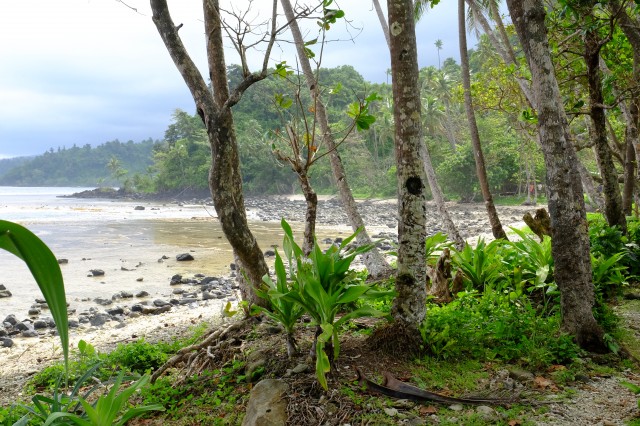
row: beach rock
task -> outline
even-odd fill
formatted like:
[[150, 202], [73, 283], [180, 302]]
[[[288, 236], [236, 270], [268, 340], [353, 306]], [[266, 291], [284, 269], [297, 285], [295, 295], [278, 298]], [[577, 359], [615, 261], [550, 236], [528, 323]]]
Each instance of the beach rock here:
[[193, 261], [194, 259], [194, 258], [191, 254], [187, 253], [183, 253], [176, 256], [176, 258], [177, 261]]
[[275, 251], [273, 250], [267, 250], [264, 252], [264, 256], [267, 257], [274, 257], [275, 255]]
[[103, 326], [106, 322], [110, 321], [111, 319], [109, 315], [105, 313], [98, 313], [91, 317], [89, 322], [92, 326], [97, 327]]
[[103, 306], [108, 306], [112, 304], [113, 302], [113, 300], [112, 299], [108, 299], [99, 297], [92, 300], [97, 304]]
[[159, 299], [157, 299], [153, 301], [153, 305], [156, 307], [162, 307], [168, 305], [170, 305], [170, 303], [166, 301]]
[[41, 309], [37, 308], [30, 308], [28, 311], [28, 315], [31, 316], [36, 316], [40, 315], [41, 311]]
[[79, 321], [75, 319], [70, 319], [69, 318], [68, 323], [69, 328], [78, 328], [79, 326]]
[[134, 210], [140, 211], [145, 210], [145, 207], [143, 206], [137, 205], [139, 206], [135, 206]]
[[106, 310], [106, 311], [110, 316], [114, 316], [123, 315], [124, 313], [124, 309], [121, 307], [117, 307]]
[[219, 278], [217, 277], [213, 277], [207, 276], [209, 277], [204, 277], [200, 282], [201, 285], [207, 285], [209, 284], [214, 285], [218, 285], [219, 283]]
[[44, 329], [49, 327], [47, 322], [42, 320], [35, 320], [33, 324], [34, 329], [38, 330], [39, 329]]
[[177, 295], [185, 293], [185, 290], [181, 288], [175, 288], [172, 290], [172, 294], [176, 294]]
[[156, 315], [164, 313], [171, 311], [172, 307], [171, 303], [166, 305], [161, 307], [156, 308], [156, 311], [153, 313]]
[[13, 346], [14, 343], [12, 339], [5, 337], [1, 338], [0, 339], [0, 346], [5, 348], [9, 348]]
[[99, 269], [93, 269], [91, 270], [90, 271], [91, 275], [90, 276], [96, 277], [100, 276], [104, 276], [105, 274], [105, 272], [103, 270]]
[[14, 326], [13, 328], [18, 331], [25, 331], [30, 329], [31, 324], [27, 325], [26, 323], [22, 322], [17, 322]]
[[20, 333], [22, 337], [31, 338], [40, 336], [36, 330], [32, 329], [27, 329], [29, 330], [25, 330]]
[[142, 282], [144, 279], [143, 277], [139, 277], [135, 280], [138, 282]]
[[11, 297], [12, 295], [12, 293], [8, 290], [4, 289], [6, 290], [0, 290], [0, 298], [4, 298]]
[[6, 288], [4, 284], [0, 284], [0, 290], [6, 290]]
[[135, 296], [135, 297], [140, 298], [149, 296], [149, 294], [148, 292], [143, 290], [143, 291], [138, 292]]
[[246, 414], [241, 426], [284, 426], [287, 421], [287, 400], [286, 396], [289, 387], [284, 381], [275, 379], [267, 379], [259, 382], [251, 391], [250, 397], [247, 406]]
[[9, 314], [3, 321], [3, 323], [6, 323], [10, 325], [8, 326], [13, 326], [17, 324], [19, 322], [14, 314]]
[[193, 303], [195, 303], [199, 300], [196, 298], [184, 298], [179, 301], [180, 306], [181, 305], [187, 305]]
[[182, 275], [176, 274], [172, 276], [170, 280], [170, 285], [176, 285], [181, 284], [183, 283], [182, 279]]
[[8, 336], [8, 332], [3, 328], [0, 328], [0, 338], [2, 337], [6, 337]]
[[69, 262], [69, 260], [64, 258], [59, 258], [61, 259], [57, 259], [58, 264], [62, 265], [64, 264], [68, 264]]

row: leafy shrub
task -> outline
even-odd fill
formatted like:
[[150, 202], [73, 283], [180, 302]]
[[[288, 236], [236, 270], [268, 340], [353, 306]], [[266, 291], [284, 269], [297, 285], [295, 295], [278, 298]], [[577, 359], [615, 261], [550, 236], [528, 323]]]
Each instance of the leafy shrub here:
[[[368, 316], [382, 316], [386, 315], [368, 305], [359, 306], [354, 302], [364, 299], [373, 299], [388, 295], [389, 291], [378, 291], [374, 286], [357, 281], [355, 272], [350, 270], [350, 266], [355, 257], [370, 250], [371, 246], [362, 246], [351, 249], [345, 249], [355, 238], [359, 231], [344, 239], [339, 246], [333, 245], [323, 253], [316, 241], [308, 258], [304, 256], [302, 249], [295, 241], [290, 225], [283, 219], [281, 223], [284, 233], [283, 248], [289, 267], [289, 283], [287, 279], [284, 264], [280, 258], [276, 265], [277, 285], [268, 276], [264, 279], [270, 288], [261, 294], [270, 302], [269, 316], [287, 328], [287, 333], [291, 335], [293, 326], [301, 314], [297, 307], [310, 316], [318, 328], [315, 341], [316, 377], [323, 388], [327, 389], [326, 375], [330, 370], [334, 360], [338, 357], [340, 349], [338, 335], [342, 326], [352, 319]], [[335, 318], [340, 312], [344, 313], [339, 319]]]
[[513, 301], [509, 296], [486, 289], [482, 295], [475, 291], [460, 293], [458, 299], [445, 306], [429, 306], [426, 317], [421, 329], [426, 348], [435, 356], [442, 359], [451, 359], [465, 357], [487, 360], [498, 358], [507, 361], [516, 361], [537, 368], [557, 363], [565, 362], [577, 356], [578, 350], [570, 336], [558, 333], [560, 315], [540, 316], [525, 297]]
[[106, 366], [111, 366], [120, 369], [141, 374], [157, 369], [166, 362], [168, 356], [158, 345], [152, 344], [141, 339], [127, 344], [119, 344], [115, 350], [105, 355], [103, 361]]
[[602, 256], [609, 258], [620, 253], [623, 254], [619, 260], [622, 265], [626, 266], [628, 275], [634, 278], [640, 276], [640, 219], [633, 217], [627, 218], [628, 232], [628, 236], [623, 235], [621, 231], [615, 226], [612, 227], [608, 225], [602, 215], [596, 214], [591, 214], [588, 216], [591, 253], [597, 257]]

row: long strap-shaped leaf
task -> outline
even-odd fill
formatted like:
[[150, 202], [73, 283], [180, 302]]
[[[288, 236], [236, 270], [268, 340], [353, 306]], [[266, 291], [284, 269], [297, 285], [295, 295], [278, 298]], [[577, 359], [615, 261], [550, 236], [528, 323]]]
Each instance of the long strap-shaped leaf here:
[[26, 263], [38, 285], [48, 305], [57, 328], [61, 343], [65, 360], [65, 366], [68, 367], [68, 352], [69, 348], [68, 327], [67, 306], [63, 278], [57, 259], [45, 243], [29, 230], [15, 223], [0, 220], [0, 249], [6, 250], [20, 258]]

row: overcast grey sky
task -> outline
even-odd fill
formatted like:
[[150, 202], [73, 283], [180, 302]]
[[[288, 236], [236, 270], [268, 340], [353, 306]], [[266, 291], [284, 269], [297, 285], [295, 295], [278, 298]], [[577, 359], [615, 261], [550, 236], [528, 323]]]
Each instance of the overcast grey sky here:
[[[15, 0], [0, 2], [0, 133], [0, 158], [40, 154], [50, 148], [89, 144], [93, 146], [116, 139], [123, 141], [162, 137], [176, 107], [193, 113], [194, 103], [181, 77], [172, 62], [152, 22], [148, 0], [125, 0], [126, 4], [137, 9], [137, 13], [117, 0]], [[327, 46], [322, 66], [352, 65], [369, 81], [384, 82], [389, 64], [388, 51], [371, 0], [340, 0], [339, 4], [350, 23], [348, 34], [344, 25], [337, 25], [328, 36], [344, 40]], [[437, 65], [436, 39], [444, 42], [441, 58], [458, 57], [457, 37], [456, 0], [444, 0], [417, 25], [420, 66]], [[184, 24], [179, 33], [197, 64], [204, 70], [205, 59], [201, 0], [168, 0], [174, 22]], [[249, 16], [264, 18], [271, 0], [254, 0]], [[287, 60], [289, 64], [295, 63], [295, 58], [285, 46], [273, 51], [272, 63]], [[227, 64], [238, 63], [237, 56], [230, 50], [226, 54]], [[221, 0], [221, 5], [240, 5], [242, 1]], [[348, 40], [350, 34], [357, 38]]]

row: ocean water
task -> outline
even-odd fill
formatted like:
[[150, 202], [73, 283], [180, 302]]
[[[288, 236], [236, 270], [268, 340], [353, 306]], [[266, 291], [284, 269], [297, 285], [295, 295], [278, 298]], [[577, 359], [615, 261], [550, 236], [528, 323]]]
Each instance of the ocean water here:
[[[97, 297], [109, 297], [122, 290], [133, 292], [145, 290], [154, 298], [166, 298], [171, 295], [170, 278], [175, 274], [190, 276], [199, 273], [211, 276], [228, 276], [233, 258], [232, 250], [223, 234], [213, 208], [199, 205], [182, 205], [135, 201], [131, 202], [107, 200], [59, 198], [87, 188], [28, 188], [0, 187], [0, 220], [14, 221], [27, 227], [42, 239], [52, 250], [57, 258], [68, 259], [68, 264], [61, 265], [68, 301], [73, 309], [81, 311], [93, 306], [100, 308], [91, 300]], [[19, 259], [0, 249], [0, 283], [13, 293], [11, 298], [0, 298], [0, 321], [10, 314], [16, 314], [19, 319], [27, 318], [28, 309], [41, 294], [26, 265]], [[278, 223], [254, 221], [250, 225], [263, 251], [281, 243], [283, 234]], [[189, 251], [196, 259], [191, 262], [176, 262], [175, 255]], [[101, 277], [88, 276], [91, 269], [102, 269], [106, 274]], [[294, 227], [294, 231], [302, 236], [302, 226]], [[137, 205], [145, 206], [145, 210], [134, 210]], [[164, 255], [170, 259], [159, 262]]]

